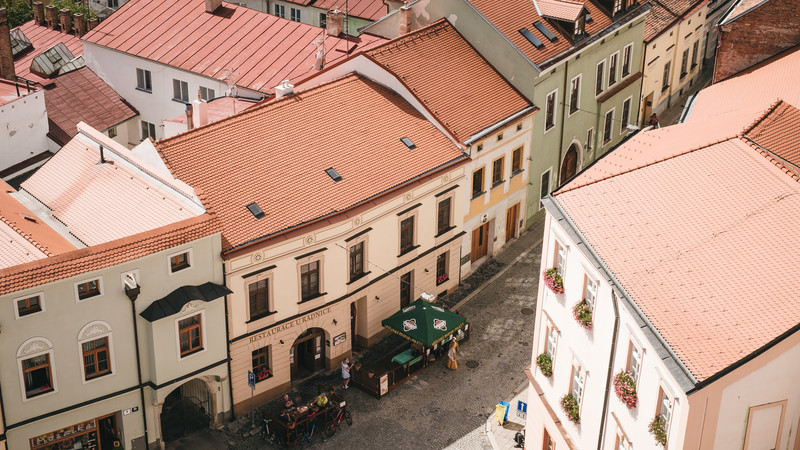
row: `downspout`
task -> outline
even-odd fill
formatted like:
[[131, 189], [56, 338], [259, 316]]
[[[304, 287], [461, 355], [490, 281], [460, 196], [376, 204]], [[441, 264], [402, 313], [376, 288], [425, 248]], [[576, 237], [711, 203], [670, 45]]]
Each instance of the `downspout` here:
[[[2, 426], [2, 434], [6, 434], [7, 435], [6, 424], [5, 409], [3, 401], [2, 392], [2, 390], [0, 390], [0, 423]], [[7, 441], [7, 436], [6, 437], [6, 443]]]
[[611, 292], [612, 296], [612, 303], [614, 310], [615, 317], [612, 340], [612, 345], [609, 358], [608, 370], [604, 398], [601, 420], [601, 426], [598, 441], [597, 449], [601, 450], [605, 434], [606, 424], [611, 387], [611, 381], [613, 374], [613, 363], [615, 358], [617, 347], [617, 340], [619, 332], [619, 324], [620, 320], [619, 316], [618, 301], [616, 294], [612, 286]]
[[149, 449], [149, 441], [146, 414], [146, 406], [144, 394], [144, 387], [142, 381], [139, 344], [138, 331], [138, 327], [135, 306], [135, 301], [138, 296], [140, 287], [138, 286], [133, 289], [129, 289], [126, 285], [126, 293], [131, 301], [131, 306], [134, 329], [134, 338], [136, 353], [137, 373], [140, 395], [140, 400], [142, 404], [142, 415], [144, 431], [145, 447]]
[[[558, 176], [557, 175], [558, 182], [557, 186], [560, 186], [565, 180], [561, 180], [561, 171], [564, 129], [566, 120], [565, 113], [568, 107], [567, 100], [567, 81], [569, 72], [568, 71], [568, 58], [565, 63], [563, 89], [562, 114], [562, 118], [560, 126], [560, 133], [558, 155], [558, 162], [556, 168]], [[578, 155], [579, 159], [582, 155]], [[545, 122], [546, 120], [546, 114], [545, 116]]]
[[[228, 299], [228, 295], [224, 295], [225, 318], [226, 344], [226, 350], [228, 362], [227, 366], [229, 386], [229, 394], [231, 406], [231, 421], [235, 419], [235, 415], [233, 405], [233, 393], [232, 386], [233, 384], [231, 368], [231, 361], [229, 333], [229, 320]], [[223, 286], [227, 287], [227, 279], [225, 267], [225, 261], [222, 262], [223, 278]]]

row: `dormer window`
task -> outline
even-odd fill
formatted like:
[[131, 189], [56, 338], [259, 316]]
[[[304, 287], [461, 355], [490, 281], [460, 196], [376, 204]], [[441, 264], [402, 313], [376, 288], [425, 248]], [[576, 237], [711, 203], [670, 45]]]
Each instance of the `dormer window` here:
[[581, 14], [575, 22], [574, 31], [574, 35], [576, 36], [580, 36], [584, 34], [585, 24], [585, 16]]

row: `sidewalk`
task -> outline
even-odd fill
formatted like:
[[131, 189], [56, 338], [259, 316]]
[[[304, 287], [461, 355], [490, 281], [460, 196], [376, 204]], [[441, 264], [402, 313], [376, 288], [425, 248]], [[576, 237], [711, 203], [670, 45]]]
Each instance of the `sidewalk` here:
[[520, 401], [526, 404], [528, 403], [528, 393], [529, 383], [527, 380], [516, 390], [516, 394], [509, 400], [510, 406], [506, 422], [501, 427], [493, 414], [486, 424], [487, 435], [494, 450], [504, 450], [518, 447], [514, 439], [517, 432], [521, 431], [525, 426], [526, 422], [525, 413], [518, 413], [518, 406]]
[[680, 119], [684, 108], [690, 97], [699, 91], [710, 85], [713, 73], [713, 65], [708, 64], [699, 75], [695, 83], [690, 87], [684, 91], [684, 95], [671, 106], [663, 111], [659, 116], [659, 123], [662, 127], [676, 124]]

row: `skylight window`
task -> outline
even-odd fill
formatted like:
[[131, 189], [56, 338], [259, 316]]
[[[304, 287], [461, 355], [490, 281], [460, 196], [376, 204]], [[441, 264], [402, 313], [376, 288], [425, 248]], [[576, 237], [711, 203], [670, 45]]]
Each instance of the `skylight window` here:
[[585, 16], [585, 23], [591, 23], [593, 20], [590, 13], [587, 12]]
[[416, 146], [411, 139], [407, 137], [404, 137], [400, 140], [411, 150], [412, 150], [416, 148]]
[[334, 182], [338, 182], [342, 180], [342, 178], [338, 172], [333, 168], [332, 167], [325, 170], [325, 171], [331, 178]]
[[526, 28], [522, 28], [519, 32], [521, 34], [532, 44], [533, 44], [536, 49], [541, 49], [544, 45], [538, 38], [531, 33], [531, 31]]
[[536, 29], [540, 31], [546, 38], [552, 42], [554, 42], [557, 40], [557, 36], [545, 26], [545, 24], [540, 21], [536, 21], [533, 25]]
[[256, 219], [259, 219], [265, 216], [265, 214], [261, 208], [255, 202], [248, 205], [247, 204], [247, 209], [251, 212]]

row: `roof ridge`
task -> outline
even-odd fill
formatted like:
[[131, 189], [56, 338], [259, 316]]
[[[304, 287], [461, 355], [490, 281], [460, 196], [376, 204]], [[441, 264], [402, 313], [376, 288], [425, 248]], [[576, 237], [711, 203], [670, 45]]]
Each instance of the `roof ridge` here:
[[368, 49], [362, 50], [363, 53], [370, 54], [378, 54], [391, 49], [388, 47], [396, 47], [398, 44], [405, 43], [405, 41], [413, 41], [429, 34], [437, 30], [437, 28], [454, 28], [446, 18], [442, 18], [426, 26], [397, 37], [377, 46]]
[[781, 104], [786, 103], [780, 98], [779, 98], [771, 104], [763, 111], [761, 115], [757, 116], [754, 120], [741, 131], [739, 135], [743, 136], [749, 133], [770, 116]]
[[25, 239], [33, 245], [44, 254], [49, 257], [54, 255], [42, 245], [37, 242], [33, 237], [26, 233], [14, 223], [12, 222], [3, 215], [0, 215], [0, 220], [8, 226], [15, 232]]
[[755, 150], [772, 163], [781, 171], [790, 176], [790, 178], [800, 183], [800, 173], [798, 173], [797, 169], [793, 168], [780, 158], [775, 156], [772, 152], [759, 144], [754, 140], [746, 136], [741, 136], [738, 138], [747, 145]]

